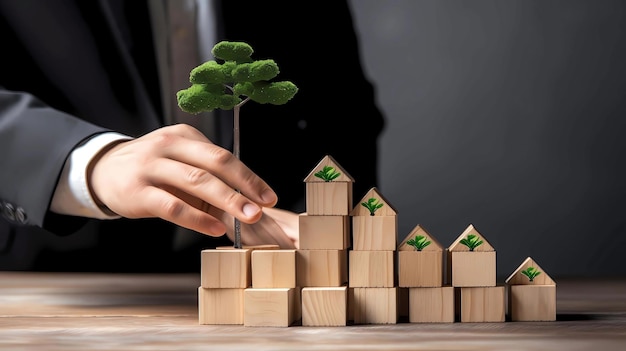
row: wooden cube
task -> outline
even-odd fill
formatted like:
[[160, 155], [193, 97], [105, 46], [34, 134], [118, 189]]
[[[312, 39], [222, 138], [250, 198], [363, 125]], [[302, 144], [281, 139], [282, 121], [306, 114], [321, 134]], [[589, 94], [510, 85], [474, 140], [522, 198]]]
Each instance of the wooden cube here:
[[460, 288], [460, 316], [461, 322], [505, 322], [505, 287], [501, 286], [495, 287], [466, 287]]
[[336, 181], [324, 182], [306, 182], [306, 213], [309, 215], [329, 215], [348, 216], [352, 207], [352, 189], [353, 183]]
[[315, 215], [299, 214], [299, 249], [313, 250], [316, 249], [335, 249], [339, 250], [346, 249], [350, 246], [350, 223], [349, 216]]
[[455, 321], [455, 301], [454, 288], [450, 286], [444, 287], [427, 287], [409, 288], [409, 323], [451, 323]]
[[296, 265], [297, 273], [296, 278], [297, 286], [302, 287], [339, 287], [347, 283], [347, 257], [346, 250], [296, 250]]
[[441, 287], [443, 284], [443, 251], [415, 251], [398, 251], [398, 285], [401, 287]]
[[511, 285], [509, 288], [508, 299], [509, 313], [512, 321], [556, 321], [556, 285]]
[[294, 322], [297, 314], [296, 307], [297, 296], [296, 295], [297, 289], [293, 288], [274, 288], [270, 289], [262, 288], [249, 288], [244, 290], [244, 315], [243, 322], [244, 326], [255, 327], [288, 327]]
[[398, 319], [397, 308], [397, 287], [391, 288], [353, 288], [353, 311], [355, 324], [396, 324]]
[[251, 258], [252, 288], [296, 288], [296, 249], [283, 249], [281, 250], [256, 250], [251, 253]]
[[198, 294], [199, 324], [203, 324], [216, 325], [225, 324], [242, 325], [244, 314], [244, 289], [236, 288], [226, 288], [222, 289], [218, 288], [208, 288], [199, 287]]
[[351, 250], [349, 253], [349, 287], [394, 287], [395, 282], [394, 255], [395, 251], [357, 251]]
[[251, 284], [250, 263], [251, 249], [207, 249], [201, 251], [201, 286], [204, 288], [248, 288]]
[[353, 250], [380, 250], [395, 251], [397, 243], [397, 216], [352, 216]]
[[345, 326], [347, 322], [347, 285], [340, 287], [306, 287], [302, 288], [302, 326]]
[[453, 287], [491, 287], [496, 286], [496, 251], [461, 251], [459, 252], [450, 252], [449, 256], [451, 272], [451, 282]]

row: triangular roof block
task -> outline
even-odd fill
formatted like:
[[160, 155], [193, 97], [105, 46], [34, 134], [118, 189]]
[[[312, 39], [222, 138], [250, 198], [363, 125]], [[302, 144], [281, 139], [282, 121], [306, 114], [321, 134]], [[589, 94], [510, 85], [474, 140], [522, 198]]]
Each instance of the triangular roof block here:
[[466, 237], [471, 234], [476, 235], [479, 239], [484, 240], [482, 244], [474, 249], [474, 251], [480, 251], [478, 252], [489, 251], [495, 251], [493, 247], [476, 229], [471, 223], [460, 236], [450, 245], [448, 250], [451, 252], [469, 251], [469, 248], [463, 244], [459, 242]]
[[307, 176], [304, 180], [304, 182], [326, 182], [320, 178], [315, 176], [315, 173], [322, 170], [325, 166], [329, 166], [334, 167], [336, 171], [340, 173], [340, 176], [333, 180], [333, 182], [354, 182], [354, 180], [339, 164], [332, 156], [328, 155], [321, 159], [318, 163]]
[[443, 251], [443, 246], [424, 228], [418, 224], [414, 228], [405, 238], [398, 246], [398, 251], [414, 251], [416, 248], [406, 243], [410, 239], [414, 238], [418, 235], [424, 236], [428, 240], [432, 242], [421, 251]]
[[[513, 285], [556, 285], [555, 281], [529, 256], [505, 281], [506, 284]], [[532, 282], [530, 280], [526, 275], [522, 274], [522, 270], [523, 271], [530, 267], [533, 267], [541, 273], [534, 278]]]
[[374, 216], [393, 216], [397, 215], [397, 211], [382, 194], [381, 195], [376, 187], [372, 187], [363, 197], [351, 211], [350, 216], [370, 216], [369, 210], [365, 207], [360, 204], [366, 202], [371, 198], [375, 198], [379, 200], [379, 203], [381, 203], [384, 205], [377, 210], [376, 209]]

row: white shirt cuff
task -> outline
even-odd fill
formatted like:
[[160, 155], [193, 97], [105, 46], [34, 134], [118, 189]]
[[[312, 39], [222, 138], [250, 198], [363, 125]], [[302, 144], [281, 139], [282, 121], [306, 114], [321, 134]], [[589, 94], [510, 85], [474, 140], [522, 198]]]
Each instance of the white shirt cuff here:
[[111, 143], [122, 140], [129, 140], [133, 138], [119, 133], [112, 132], [100, 133], [74, 149], [66, 161], [56, 188], [54, 193], [50, 207], [51, 211], [59, 214], [93, 218], [100, 219], [116, 219], [121, 216], [106, 213], [98, 206], [92, 197], [86, 177], [87, 168], [92, 159], [105, 147]]

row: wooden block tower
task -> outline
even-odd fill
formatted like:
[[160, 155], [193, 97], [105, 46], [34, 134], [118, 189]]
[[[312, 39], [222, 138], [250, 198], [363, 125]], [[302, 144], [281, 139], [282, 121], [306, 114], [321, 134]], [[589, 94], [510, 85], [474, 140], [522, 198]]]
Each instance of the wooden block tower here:
[[398, 246], [398, 288], [408, 288], [408, 315], [410, 323], [449, 323], [454, 322], [455, 317], [454, 302], [454, 287], [443, 285], [443, 278], [444, 248], [428, 231], [418, 224]]
[[296, 284], [296, 249], [276, 249], [274, 250], [254, 250], [251, 254], [251, 265], [252, 287], [244, 290], [244, 313], [243, 322], [244, 326], [287, 327], [300, 317], [300, 291]]
[[201, 250], [201, 282], [198, 292], [199, 324], [227, 324], [244, 325], [244, 290], [250, 287], [252, 279], [251, 270], [251, 253], [256, 250], [267, 249], [278, 249], [278, 245], [261, 245], [257, 246], [245, 246], [241, 249], [235, 249], [231, 247], [219, 247], [215, 249]]
[[556, 283], [532, 258], [528, 257], [505, 281], [507, 287], [508, 303], [508, 313], [512, 321], [556, 321]]
[[505, 322], [505, 287], [496, 285], [496, 251], [471, 223], [465, 230], [448, 248], [448, 276], [452, 286], [456, 289], [455, 293], [457, 302], [456, 307], [461, 322]]
[[398, 289], [396, 285], [395, 256], [397, 237], [397, 212], [375, 187], [370, 189], [350, 213], [352, 220], [353, 248], [349, 252], [349, 286], [351, 290], [353, 320], [355, 324], [396, 324], [398, 319]]
[[347, 252], [351, 244], [349, 213], [352, 207], [353, 196], [352, 191], [354, 179], [328, 154], [316, 165], [305, 179], [306, 187], [306, 212], [299, 216], [300, 247], [296, 252], [297, 264], [297, 285], [301, 287], [302, 326], [345, 326], [347, 322], [348, 301], [347, 280]]

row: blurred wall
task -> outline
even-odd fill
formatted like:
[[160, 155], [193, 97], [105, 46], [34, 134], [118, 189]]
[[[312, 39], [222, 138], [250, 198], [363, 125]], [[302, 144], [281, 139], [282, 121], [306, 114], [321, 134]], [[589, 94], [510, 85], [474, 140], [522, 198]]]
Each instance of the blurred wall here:
[[351, 0], [367, 74], [377, 87], [379, 105], [388, 120], [381, 142], [380, 191], [398, 211], [399, 239], [403, 238], [419, 223], [446, 247], [471, 223], [497, 250], [498, 275], [507, 277], [529, 255], [551, 276], [605, 276], [626, 275], [626, 166], [624, 159], [626, 145], [626, 2], [581, 0], [542, 1], [524, 0], [501, 1], [489, 0], [458, 1], [418, 0]]

